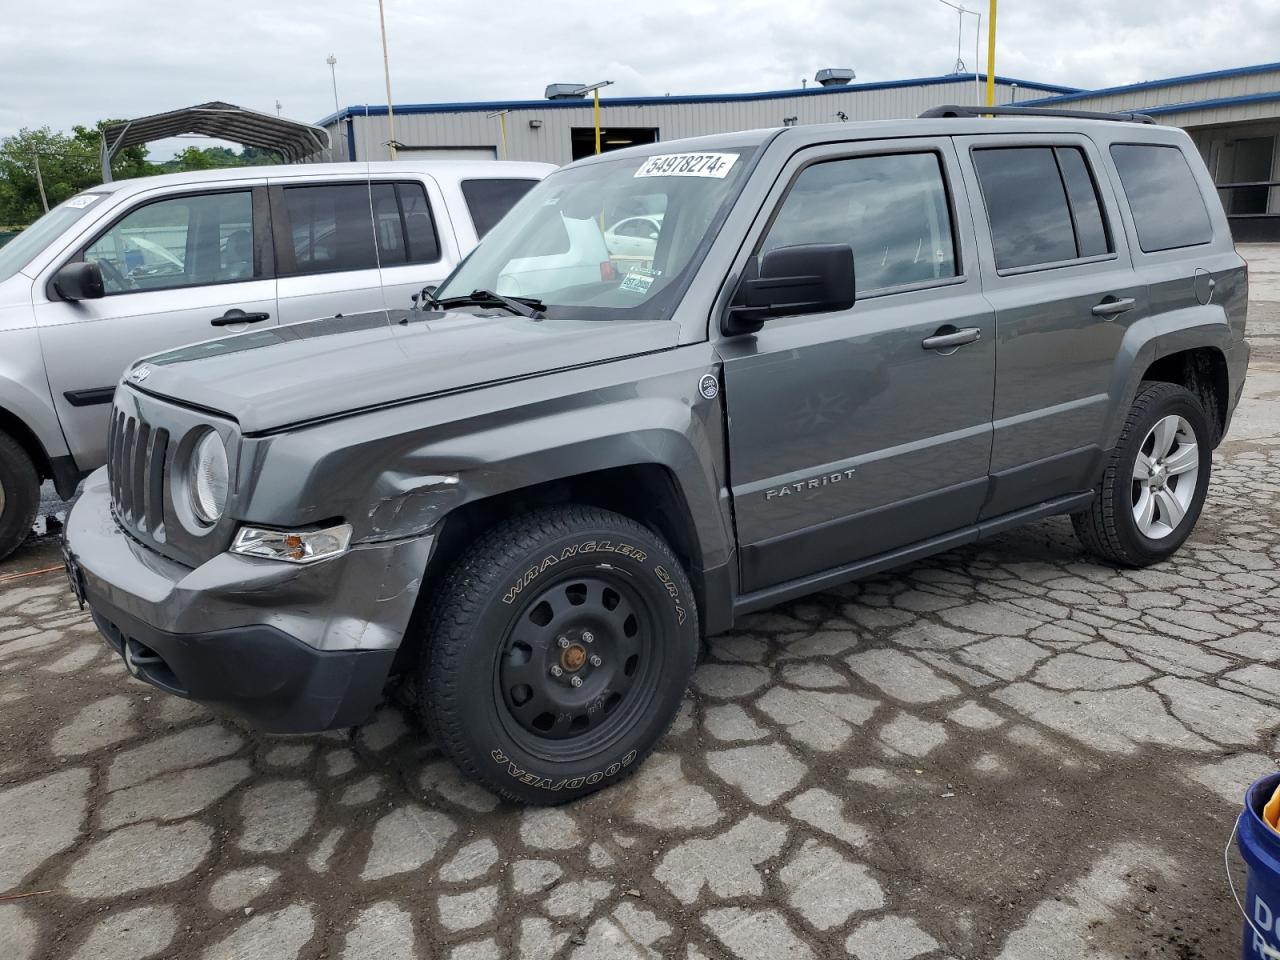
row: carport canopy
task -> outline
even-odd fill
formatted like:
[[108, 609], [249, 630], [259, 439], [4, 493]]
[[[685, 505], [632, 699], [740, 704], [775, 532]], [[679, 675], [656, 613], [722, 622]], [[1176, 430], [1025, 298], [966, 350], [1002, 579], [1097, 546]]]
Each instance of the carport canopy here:
[[103, 129], [101, 151], [103, 182], [111, 181], [110, 165], [118, 151], [126, 147], [186, 134], [197, 134], [278, 152], [290, 163], [330, 148], [329, 133], [323, 128], [244, 108], [225, 102], [214, 101], [198, 105], [117, 123]]

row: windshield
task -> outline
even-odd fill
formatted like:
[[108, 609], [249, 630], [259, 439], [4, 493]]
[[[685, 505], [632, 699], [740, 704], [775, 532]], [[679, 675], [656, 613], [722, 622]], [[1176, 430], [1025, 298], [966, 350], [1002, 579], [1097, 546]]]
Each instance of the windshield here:
[[44, 215], [6, 244], [0, 248], [0, 282], [7, 280], [20, 271], [51, 243], [69, 226], [88, 212], [108, 194], [99, 193], [83, 193], [69, 199]]
[[538, 183], [491, 231], [471, 255], [435, 293], [439, 300], [485, 291], [542, 301], [548, 318], [597, 320], [669, 317], [746, 176], [752, 148], [628, 157], [569, 167]]

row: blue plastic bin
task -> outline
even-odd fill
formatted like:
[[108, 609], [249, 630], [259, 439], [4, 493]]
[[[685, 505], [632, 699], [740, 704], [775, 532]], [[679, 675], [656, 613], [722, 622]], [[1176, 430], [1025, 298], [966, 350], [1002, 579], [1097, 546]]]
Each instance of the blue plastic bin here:
[[1246, 915], [1243, 932], [1242, 953], [1243, 960], [1280, 960], [1280, 837], [1262, 818], [1262, 810], [1280, 783], [1280, 773], [1274, 773], [1255, 781], [1246, 792], [1245, 807], [1238, 821], [1238, 843], [1241, 854], [1248, 868], [1247, 888], [1243, 907]]

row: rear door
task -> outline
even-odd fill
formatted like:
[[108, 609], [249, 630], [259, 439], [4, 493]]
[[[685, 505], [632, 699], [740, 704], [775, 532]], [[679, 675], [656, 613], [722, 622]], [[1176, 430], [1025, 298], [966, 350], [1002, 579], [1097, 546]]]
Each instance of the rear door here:
[[1101, 157], [1089, 137], [1067, 134], [956, 138], [970, 188], [986, 294], [996, 314], [996, 374], [991, 496], [983, 511], [983, 520], [1089, 488], [1096, 473], [1105, 439], [1113, 372], [1126, 328], [1147, 313], [1146, 289], [1135, 274], [1109, 179], [1099, 175]]
[[270, 191], [278, 273], [278, 301], [282, 324], [383, 308], [409, 309], [412, 295], [426, 285], [440, 283], [457, 262], [458, 248], [445, 219], [442, 224], [437, 212], [444, 207], [438, 186], [431, 177], [409, 177], [390, 179], [351, 178], [317, 182], [314, 178], [272, 181]]
[[[794, 156], [774, 189], [768, 226], [749, 248], [754, 252], [807, 243], [847, 243], [854, 249], [857, 301], [851, 310], [770, 320], [757, 334], [722, 339], [732, 490], [739, 539], [742, 589], [749, 592], [825, 571], [973, 525], [983, 502], [988, 480], [995, 353], [993, 314], [981, 292], [975, 248], [955, 152], [948, 137], [822, 146]], [[958, 333], [963, 343], [945, 347], [934, 338]]]
[[106, 294], [102, 299], [68, 302], [56, 298], [47, 286], [36, 291], [36, 314], [47, 374], [64, 434], [79, 467], [87, 470], [104, 462], [108, 416], [114, 386], [128, 366], [140, 356], [276, 322], [275, 286], [264, 181], [248, 181], [226, 188], [171, 193], [141, 200], [122, 212], [64, 262], [93, 259], [102, 267]]

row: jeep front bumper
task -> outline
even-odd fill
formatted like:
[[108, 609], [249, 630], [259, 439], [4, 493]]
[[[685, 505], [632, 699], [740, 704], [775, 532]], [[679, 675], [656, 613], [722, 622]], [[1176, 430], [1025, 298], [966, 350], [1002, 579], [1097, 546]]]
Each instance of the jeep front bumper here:
[[66, 522], [66, 545], [73, 574], [106, 641], [121, 654], [133, 675], [171, 693], [228, 708], [266, 731], [305, 732], [350, 726], [365, 720], [377, 704], [413, 611], [434, 538], [430, 535], [376, 544], [355, 544], [343, 555], [305, 566], [223, 553], [194, 568], [183, 566], [128, 537], [111, 516], [106, 470], [90, 475]]

